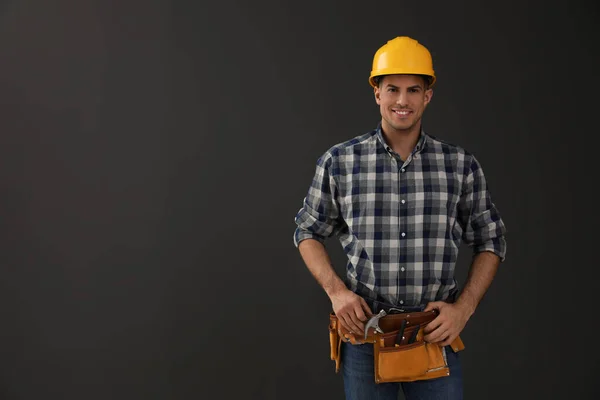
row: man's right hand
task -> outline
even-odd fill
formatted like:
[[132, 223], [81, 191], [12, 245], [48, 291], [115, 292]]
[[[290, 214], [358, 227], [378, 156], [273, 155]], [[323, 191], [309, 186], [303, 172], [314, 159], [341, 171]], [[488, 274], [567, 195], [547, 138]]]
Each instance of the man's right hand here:
[[364, 335], [365, 322], [373, 315], [369, 307], [363, 298], [346, 288], [335, 294], [331, 295], [332, 306], [335, 314], [343, 327], [347, 330], [358, 335]]

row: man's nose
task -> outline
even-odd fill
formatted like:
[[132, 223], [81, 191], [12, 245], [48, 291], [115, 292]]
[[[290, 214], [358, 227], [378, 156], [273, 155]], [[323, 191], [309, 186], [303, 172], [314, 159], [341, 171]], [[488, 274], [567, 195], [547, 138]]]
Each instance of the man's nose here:
[[396, 102], [398, 105], [402, 106], [406, 106], [408, 105], [407, 98], [408, 98], [407, 93], [400, 91], [397, 97]]

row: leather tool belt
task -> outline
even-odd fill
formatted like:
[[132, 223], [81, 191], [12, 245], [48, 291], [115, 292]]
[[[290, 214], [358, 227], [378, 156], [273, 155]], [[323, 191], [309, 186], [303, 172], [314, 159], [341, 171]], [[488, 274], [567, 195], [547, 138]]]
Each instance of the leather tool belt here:
[[[380, 333], [371, 328], [367, 333], [366, 337], [352, 333], [344, 329], [334, 313], [330, 314], [329, 332], [330, 340], [330, 358], [336, 363], [336, 373], [340, 371], [341, 361], [341, 344], [342, 340], [355, 345], [369, 343], [374, 344], [374, 374], [376, 383], [395, 382], [406, 382], [431, 379], [447, 376], [451, 373], [446, 360], [445, 349], [436, 344], [428, 343], [423, 340], [425, 326], [437, 316], [437, 310], [425, 312], [410, 312], [386, 315], [379, 320], [379, 328], [385, 333]], [[455, 353], [464, 349], [464, 344], [458, 336], [450, 345]]]

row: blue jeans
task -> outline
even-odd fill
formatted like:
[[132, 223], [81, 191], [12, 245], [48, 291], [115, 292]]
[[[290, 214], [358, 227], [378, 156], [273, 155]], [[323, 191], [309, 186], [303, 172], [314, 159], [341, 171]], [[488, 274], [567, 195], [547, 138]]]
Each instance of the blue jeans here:
[[450, 346], [445, 347], [448, 365], [450, 369], [450, 376], [420, 381], [396, 383], [375, 383], [374, 374], [373, 344], [354, 345], [342, 341], [341, 356], [341, 366], [344, 384], [344, 388], [347, 400], [397, 400], [400, 388], [403, 392], [406, 400], [463, 400], [462, 373], [458, 353], [454, 353]]

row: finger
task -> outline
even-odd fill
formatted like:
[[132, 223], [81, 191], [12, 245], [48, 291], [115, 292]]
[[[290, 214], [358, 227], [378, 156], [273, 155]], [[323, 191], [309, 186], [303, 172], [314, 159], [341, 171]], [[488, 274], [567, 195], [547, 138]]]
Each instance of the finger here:
[[438, 343], [444, 340], [448, 337], [449, 334], [447, 330], [439, 329], [437, 329], [437, 330], [430, 334], [431, 335], [426, 335], [424, 338], [425, 341], [431, 343]]
[[442, 346], [446, 346], [451, 345], [452, 341], [453, 342], [457, 335], [449, 335], [449, 336], [439, 344]]
[[360, 319], [357, 314], [358, 310], [362, 315], [362, 311], [359, 307], [352, 312], [351, 310], [350, 314], [350, 318], [352, 321], [354, 325], [359, 332], [364, 332], [364, 324]]
[[424, 310], [424, 312], [428, 312], [433, 310], [436, 309], [436, 302], [429, 302]]
[[437, 301], [433, 302], [429, 302], [424, 310], [426, 312], [434, 310], [439, 310], [445, 306], [446, 304], [445, 302], [441, 301]]
[[345, 315], [338, 315], [338, 317], [345, 331], [352, 332], [351, 326], [349, 324]]
[[364, 328], [362, 331], [357, 325], [353, 319], [353, 317], [356, 318], [356, 317], [353, 312], [351, 312], [344, 315], [344, 320], [347, 326], [347, 329], [355, 334], [360, 334], [364, 333]]
[[369, 318], [374, 315], [372, 311], [364, 299], [361, 297], [360, 299], [361, 305], [363, 309]]
[[425, 333], [424, 338], [424, 340], [434, 342], [438, 341], [438, 340], [442, 334], [448, 330], [448, 328], [440, 324], [440, 325], [428, 331], [424, 332]]
[[428, 334], [439, 328], [442, 324], [444, 322], [440, 319], [439, 315], [424, 327], [424, 333]]
[[358, 319], [359, 321], [363, 322], [367, 320], [368, 319], [362, 307], [362, 303], [358, 302], [360, 303], [356, 305], [354, 309], [354, 313]]

